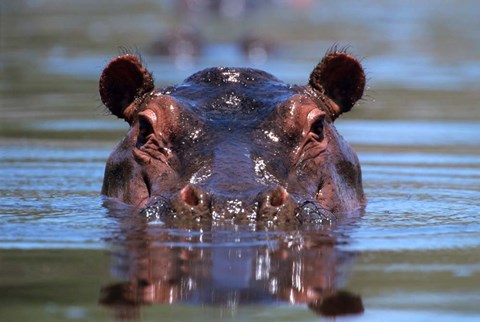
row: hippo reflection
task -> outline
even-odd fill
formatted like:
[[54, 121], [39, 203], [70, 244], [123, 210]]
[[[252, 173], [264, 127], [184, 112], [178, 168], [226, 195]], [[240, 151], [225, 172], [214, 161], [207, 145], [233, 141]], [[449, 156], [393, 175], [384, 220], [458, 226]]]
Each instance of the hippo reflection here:
[[155, 89], [152, 75], [135, 55], [127, 54], [113, 59], [105, 68], [100, 79], [100, 93], [102, 101], [113, 114], [129, 123], [130, 130], [111, 155], [106, 165], [102, 194], [143, 209], [146, 215], [164, 219], [206, 221], [232, 219], [237, 223], [269, 222], [274, 224], [314, 222], [330, 222], [340, 215], [360, 209], [365, 203], [359, 162], [355, 153], [337, 132], [333, 123], [338, 116], [349, 111], [364, 93], [365, 75], [362, 66], [355, 57], [342, 51], [330, 50], [311, 73], [308, 84], [304, 86], [287, 85], [264, 71], [244, 68], [209, 68], [194, 74], [178, 85]]
[[100, 303], [111, 308], [120, 320], [133, 320], [138, 319], [143, 305], [184, 303], [219, 307], [220, 311], [235, 314], [241, 305], [256, 304], [270, 305], [280, 303], [303, 304], [319, 314], [327, 316], [361, 313], [363, 309], [361, 298], [349, 292], [336, 290], [343, 282], [340, 270], [354, 259], [354, 254], [340, 251], [336, 246], [337, 242], [331, 231], [331, 226], [319, 225], [308, 230], [264, 231], [235, 227], [231, 225], [208, 227], [191, 231], [168, 228], [151, 224], [146, 218], [139, 216], [121, 216], [119, 233], [108, 242], [115, 244], [113, 272], [122, 281], [102, 287]]

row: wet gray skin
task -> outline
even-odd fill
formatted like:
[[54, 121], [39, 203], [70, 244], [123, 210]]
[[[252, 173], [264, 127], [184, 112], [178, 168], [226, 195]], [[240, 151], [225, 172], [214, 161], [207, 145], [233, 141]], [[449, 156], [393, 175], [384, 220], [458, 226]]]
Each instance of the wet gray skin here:
[[356, 154], [337, 132], [333, 123], [340, 114], [348, 112], [363, 93], [365, 82], [364, 72], [358, 60], [343, 51], [329, 51], [312, 72], [308, 84], [304, 86], [289, 85], [262, 71], [242, 68], [211, 68], [198, 72], [179, 84], [171, 87], [155, 89], [152, 76], [136, 56], [128, 54], [112, 60], [105, 69], [100, 79], [100, 92], [102, 100], [113, 114], [129, 123], [130, 129], [126, 136], [114, 150], [107, 162], [102, 193], [107, 196], [136, 207], [146, 216], [163, 220], [190, 221], [232, 220], [239, 223], [301, 224], [306, 222], [329, 223], [344, 215], [358, 211], [365, 203], [361, 180], [361, 170]]

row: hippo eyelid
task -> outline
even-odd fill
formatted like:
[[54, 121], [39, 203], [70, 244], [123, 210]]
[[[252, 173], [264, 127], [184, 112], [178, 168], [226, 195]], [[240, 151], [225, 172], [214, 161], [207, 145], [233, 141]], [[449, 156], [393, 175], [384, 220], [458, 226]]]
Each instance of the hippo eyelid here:
[[139, 116], [139, 135], [143, 137], [144, 138], [148, 137], [149, 135], [153, 133], [153, 126], [150, 119], [147, 117], [140, 115]]
[[145, 136], [147, 136], [152, 133], [153, 133], [155, 126], [157, 122], [157, 116], [155, 112], [151, 110], [148, 109], [138, 114], [139, 127], [140, 131], [141, 134], [145, 134]]
[[323, 119], [319, 119], [314, 122], [313, 123], [310, 128], [310, 132], [314, 134], [315, 135], [319, 136], [323, 135]]
[[311, 119], [309, 132], [320, 142], [323, 138], [324, 126], [325, 114], [323, 113], [319, 113], [321, 114], [317, 114]]

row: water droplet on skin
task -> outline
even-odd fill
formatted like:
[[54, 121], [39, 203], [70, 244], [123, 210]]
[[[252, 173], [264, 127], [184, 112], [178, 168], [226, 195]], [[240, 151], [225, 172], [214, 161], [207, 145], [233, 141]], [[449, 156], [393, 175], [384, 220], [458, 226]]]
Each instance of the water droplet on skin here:
[[235, 199], [236, 200], [231, 200], [227, 201], [227, 205], [226, 210], [228, 214], [233, 215], [243, 214], [245, 212], [245, 208], [243, 205], [242, 201]]
[[200, 136], [201, 130], [199, 129], [196, 130], [190, 133], [190, 139], [195, 140], [199, 138]]
[[253, 160], [254, 162], [254, 168], [255, 174], [259, 182], [263, 184], [275, 183], [277, 184], [279, 183], [276, 177], [266, 170], [266, 164], [264, 160], [259, 158]]
[[221, 74], [226, 77], [226, 81], [229, 82], [234, 83], [238, 83], [239, 81], [240, 74], [239, 72], [231, 71], [225, 71]]
[[275, 135], [272, 131], [264, 131], [264, 133], [268, 138], [274, 142], [279, 142], [279, 137]]
[[193, 184], [197, 184], [203, 182], [210, 177], [211, 173], [211, 169], [207, 169], [203, 168], [193, 174], [189, 181]]

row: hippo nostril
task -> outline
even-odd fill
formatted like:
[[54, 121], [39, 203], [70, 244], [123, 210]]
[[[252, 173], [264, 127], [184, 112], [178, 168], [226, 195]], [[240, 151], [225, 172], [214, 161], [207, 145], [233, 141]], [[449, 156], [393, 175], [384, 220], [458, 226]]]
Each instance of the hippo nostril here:
[[298, 206], [283, 186], [279, 186], [271, 190], [261, 193], [257, 198], [258, 203], [257, 214], [257, 220], [261, 222], [290, 223], [296, 223], [295, 210]]
[[181, 190], [180, 194], [180, 198], [187, 204], [192, 207], [195, 207], [199, 205], [203, 196], [203, 191], [202, 191], [197, 187], [193, 185], [189, 184]]
[[198, 221], [202, 219], [211, 218], [211, 197], [204, 191], [200, 188], [193, 184], [188, 184], [183, 188], [173, 200], [171, 204], [171, 214], [180, 218], [191, 220], [193, 219]]
[[257, 196], [257, 200], [259, 203], [259, 209], [270, 208], [277, 208], [281, 207], [286, 203], [289, 198], [289, 193], [282, 186], [278, 186], [271, 190], [265, 191]]
[[283, 205], [288, 198], [288, 193], [283, 187], [279, 186], [272, 191], [271, 192], [269, 197], [270, 205], [274, 207], [279, 207]]

